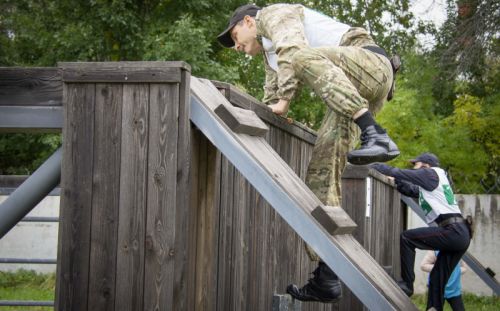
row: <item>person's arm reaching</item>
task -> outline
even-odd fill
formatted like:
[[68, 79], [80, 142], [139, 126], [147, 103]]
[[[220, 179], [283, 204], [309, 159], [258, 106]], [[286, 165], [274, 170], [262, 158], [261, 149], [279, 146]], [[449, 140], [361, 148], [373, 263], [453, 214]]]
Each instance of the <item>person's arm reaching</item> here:
[[265, 61], [265, 79], [264, 92], [263, 103], [268, 105], [277, 103], [279, 100], [279, 98], [277, 94], [278, 88], [278, 77], [276, 71], [273, 70], [269, 65], [266, 59]]
[[416, 186], [406, 181], [398, 179], [395, 179], [395, 183], [397, 187], [397, 190], [402, 194], [409, 197], [418, 198], [419, 196], [419, 190], [418, 186]]
[[299, 49], [307, 46], [303, 24], [303, 8], [299, 5], [274, 5], [275, 10], [269, 10], [263, 9], [259, 15], [258, 29], [261, 34], [272, 41], [278, 57], [278, 89], [277, 94], [278, 98], [284, 102], [290, 102], [294, 96], [299, 85], [299, 80], [295, 77], [295, 73], [291, 63], [292, 57]]
[[419, 186], [428, 191], [436, 189], [439, 184], [439, 178], [437, 174], [434, 170], [430, 168], [410, 169], [401, 169], [389, 166], [385, 164], [379, 163], [375, 163], [371, 165], [372, 168], [385, 175], [394, 177], [396, 179], [409, 182], [415, 185]]

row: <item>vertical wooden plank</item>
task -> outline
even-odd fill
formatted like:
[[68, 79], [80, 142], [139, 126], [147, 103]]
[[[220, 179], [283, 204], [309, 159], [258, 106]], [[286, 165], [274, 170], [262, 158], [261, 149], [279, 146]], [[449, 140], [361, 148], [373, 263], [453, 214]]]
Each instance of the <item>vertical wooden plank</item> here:
[[121, 127], [122, 84], [96, 84], [96, 93], [94, 150], [93, 185], [91, 239], [90, 269], [88, 306], [89, 310], [114, 310], [115, 294], [116, 256], [118, 220], [119, 184]]
[[196, 303], [195, 310], [216, 310], [217, 280], [217, 243], [219, 227], [219, 223], [218, 218], [219, 214], [220, 172], [220, 152], [204, 137], [200, 142], [199, 148], [200, 152], [198, 168], [199, 167], [197, 219], [198, 234], [196, 246]]
[[403, 225], [401, 216], [403, 213], [403, 206], [401, 203], [401, 198], [399, 192], [393, 188], [392, 195], [392, 203], [394, 207], [391, 222], [393, 223], [391, 235], [392, 237], [392, 266], [393, 264], [392, 273], [391, 277], [399, 279], [401, 270], [400, 259], [400, 242], [399, 238], [401, 233], [403, 229], [402, 227]]
[[189, 182], [191, 191], [190, 192], [189, 213], [188, 218], [187, 229], [189, 233], [188, 240], [188, 255], [187, 287], [188, 296], [187, 306], [187, 310], [195, 310], [197, 299], [196, 268], [197, 245], [198, 233], [198, 222], [197, 215], [199, 203], [201, 199], [199, 195], [199, 182], [202, 178], [200, 166], [201, 159], [206, 153], [206, 148], [201, 148], [202, 140], [207, 140], [199, 130], [194, 129], [191, 132], [190, 150], [191, 154], [190, 163], [190, 173]]
[[124, 85], [123, 94], [122, 127], [121, 149], [119, 221], [118, 226], [118, 240], [116, 286], [116, 296], [115, 311], [125, 310], [136, 311], [143, 310], [144, 270], [144, 242], [145, 236], [147, 193], [147, 159], [149, 124], [149, 84], [130, 84]]
[[176, 230], [174, 261], [175, 272], [174, 281], [173, 310], [186, 310], [188, 302], [188, 291], [187, 289], [189, 265], [187, 247], [189, 239], [188, 220], [191, 215], [189, 202], [190, 198], [190, 193], [189, 178], [191, 153], [190, 148], [191, 126], [189, 118], [190, 114], [190, 72], [182, 69], [181, 74], [181, 82], [179, 86], [179, 127], [177, 157], [177, 195]]
[[145, 255], [145, 275], [144, 310], [167, 310], [172, 308], [173, 292], [175, 241], [176, 198], [178, 125], [178, 86], [174, 84], [170, 85], [164, 84], [150, 84], [150, 102], [149, 117], [150, 121], [148, 167], [148, 192]]
[[242, 175], [234, 168], [234, 177], [233, 190], [234, 192], [233, 201], [230, 208], [233, 208], [233, 224], [234, 222], [233, 230], [232, 249], [234, 261], [232, 272], [232, 291], [233, 289], [232, 298], [232, 310], [244, 310], [245, 306], [241, 303], [244, 301], [244, 283], [245, 249], [245, 239], [244, 235], [246, 222], [245, 215], [245, 207], [243, 203], [245, 202], [245, 181]]
[[[358, 179], [352, 179], [342, 178], [342, 206], [353, 220], [357, 223], [358, 227], [354, 232], [353, 236], [359, 241], [361, 245], [365, 246], [365, 244], [369, 245], [368, 239], [370, 235], [370, 225], [371, 219], [365, 217], [366, 211], [366, 179], [362, 178]], [[343, 297], [339, 303], [339, 310], [363, 310], [363, 306], [351, 291], [347, 287], [343, 285]]]
[[95, 89], [95, 84], [65, 84], [63, 90], [63, 100], [65, 107], [65, 113], [63, 133], [63, 152], [61, 186], [60, 226], [58, 236], [58, 252], [56, 298], [56, 310], [87, 310], [87, 304], [90, 246], [90, 233], [91, 221], [93, 153]]
[[258, 301], [257, 290], [261, 280], [258, 268], [258, 261], [261, 259], [257, 257], [258, 247], [257, 237], [259, 224], [256, 217], [257, 211], [257, 192], [248, 182], [248, 193], [246, 207], [249, 211], [248, 228], [249, 233], [248, 240], [248, 262], [246, 272], [246, 283], [248, 294], [248, 299], [247, 310], [258, 310]]
[[232, 240], [233, 236], [232, 232], [233, 224], [233, 198], [234, 168], [225, 157], [222, 157], [221, 170], [221, 185], [219, 238], [218, 271], [218, 281], [217, 286], [218, 290], [217, 295], [217, 310], [231, 310], [232, 278], [231, 279], [234, 264], [234, 260], [232, 250]]

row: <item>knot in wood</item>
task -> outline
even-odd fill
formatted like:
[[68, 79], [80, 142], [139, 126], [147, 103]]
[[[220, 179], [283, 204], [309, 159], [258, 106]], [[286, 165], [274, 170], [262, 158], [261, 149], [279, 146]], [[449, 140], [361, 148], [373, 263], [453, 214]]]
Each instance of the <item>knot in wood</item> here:
[[145, 246], [146, 250], [152, 250], [153, 248], [153, 240], [151, 236], [149, 235], [147, 235], [145, 241]]

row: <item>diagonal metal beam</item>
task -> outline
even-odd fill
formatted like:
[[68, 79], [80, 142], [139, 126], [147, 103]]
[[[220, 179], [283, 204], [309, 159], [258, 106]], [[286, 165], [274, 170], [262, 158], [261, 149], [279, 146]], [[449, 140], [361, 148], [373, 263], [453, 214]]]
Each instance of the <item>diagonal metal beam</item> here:
[[61, 160], [62, 150], [60, 147], [56, 152], [47, 159], [34, 173], [11, 194], [5, 201], [0, 204], [0, 239], [21, 220], [46, 196], [59, 184], [61, 172]]
[[[485, 267], [470, 253], [466, 252], [462, 258], [465, 262], [483, 281], [487, 285], [492, 289], [496, 296], [500, 296], [500, 285], [494, 276], [490, 275]], [[420, 207], [412, 198], [402, 195], [401, 196], [401, 200], [409, 207], [425, 222], [425, 216], [423, 211]], [[434, 222], [428, 225], [431, 226], [438, 226]]]

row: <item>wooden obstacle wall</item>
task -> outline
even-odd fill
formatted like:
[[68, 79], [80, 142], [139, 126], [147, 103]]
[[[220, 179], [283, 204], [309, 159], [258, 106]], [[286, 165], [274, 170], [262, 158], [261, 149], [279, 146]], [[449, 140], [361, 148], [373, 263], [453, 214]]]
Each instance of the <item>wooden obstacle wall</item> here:
[[[227, 160], [200, 132], [193, 141], [200, 148], [191, 154], [203, 156], [192, 164], [193, 171], [205, 172], [193, 178], [198, 181], [198, 189], [192, 193], [203, 193], [193, 205], [208, 207], [208, 211], [203, 208], [197, 216], [193, 228], [198, 228], [197, 239], [204, 244], [197, 248], [196, 310], [265, 310], [271, 307], [273, 293], [283, 294], [288, 283], [303, 284], [311, 277], [310, 273], [317, 263], [311, 263], [304, 249], [304, 243], [282, 218], [261, 197], [254, 189]], [[389, 180], [376, 172], [372, 172], [366, 167], [350, 166], [343, 177], [344, 207], [359, 226], [354, 235], [390, 274], [399, 273], [399, 234], [402, 227], [402, 215], [398, 194]], [[271, 129], [265, 137], [268, 142], [301, 178], [305, 178], [316, 134], [296, 123], [290, 124], [284, 119], [276, 116], [254, 99], [229, 84], [215, 83], [233, 105], [255, 111]], [[363, 304], [344, 287], [344, 298], [338, 304], [302, 303], [302, 310], [363, 310]], [[372, 186], [370, 192], [371, 215], [366, 216], [367, 185], [368, 181]]]
[[[302, 240], [260, 196], [228, 161], [189, 121], [189, 66], [178, 62], [136, 62], [130, 63], [62, 63], [60, 70], [44, 68], [28, 70], [3, 69], [0, 85], [0, 105], [33, 106], [59, 110], [63, 101], [65, 106], [61, 218], [59, 244], [56, 304], [62, 310], [270, 310], [274, 293], [283, 293], [288, 283], [305, 284], [315, 266], [307, 257]], [[392, 275], [399, 275], [399, 233], [403, 226], [399, 196], [389, 180], [362, 167], [349, 167], [343, 179], [343, 206], [358, 225], [355, 236], [377, 261]], [[233, 105], [255, 111], [270, 128], [265, 138], [300, 177], [304, 179], [316, 136], [314, 132], [297, 123], [290, 124], [284, 119], [275, 115], [257, 101], [229, 84], [215, 83]], [[362, 304], [344, 288], [344, 299], [338, 304], [328, 305], [313, 303], [302, 304], [302, 310], [362, 310]], [[19, 80], [29, 90], [28, 97], [19, 96]], [[371, 194], [367, 197], [367, 182], [371, 187]]]
[[61, 218], [59, 241], [56, 304], [59, 310], [185, 310], [189, 299], [186, 285], [188, 269], [186, 212], [189, 208], [188, 176], [189, 170], [189, 66], [183, 63], [61, 63], [65, 112], [62, 173]]

